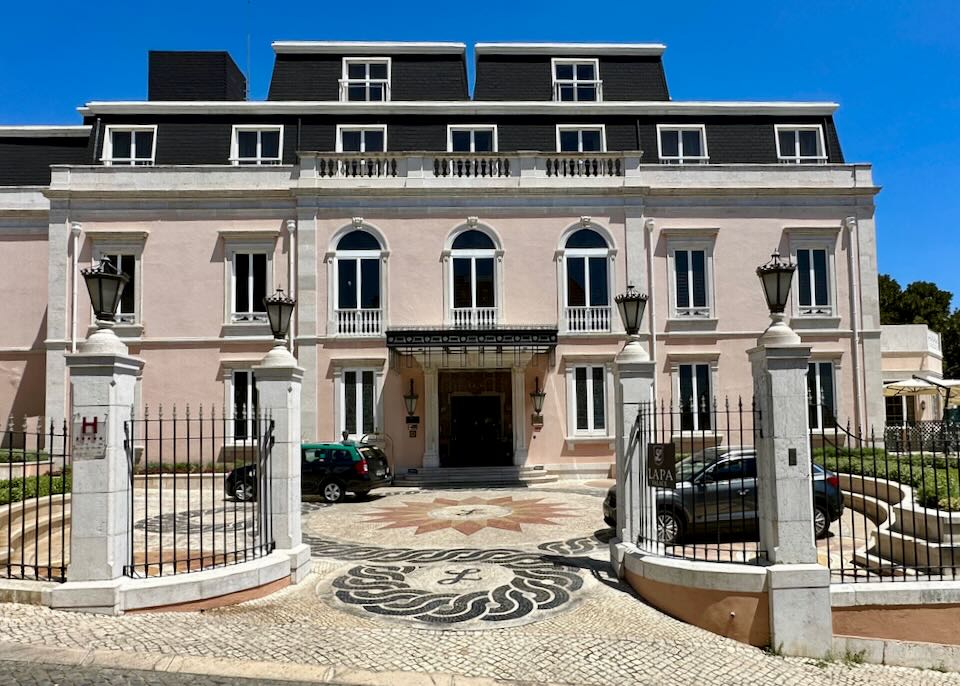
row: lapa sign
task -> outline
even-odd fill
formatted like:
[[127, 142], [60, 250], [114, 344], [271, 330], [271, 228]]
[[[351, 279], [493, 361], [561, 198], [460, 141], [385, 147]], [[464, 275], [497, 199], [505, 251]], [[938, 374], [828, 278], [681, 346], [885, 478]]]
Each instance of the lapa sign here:
[[647, 454], [647, 478], [649, 486], [674, 489], [676, 485], [676, 446], [672, 443], [649, 443]]

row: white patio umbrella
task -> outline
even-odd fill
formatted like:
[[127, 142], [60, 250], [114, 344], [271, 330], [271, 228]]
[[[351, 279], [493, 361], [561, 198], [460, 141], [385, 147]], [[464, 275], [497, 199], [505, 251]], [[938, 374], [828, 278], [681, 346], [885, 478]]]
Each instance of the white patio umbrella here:
[[890, 397], [894, 396], [913, 395], [940, 395], [942, 390], [935, 385], [923, 379], [917, 378], [912, 378], [891, 382], [884, 384], [884, 395]]

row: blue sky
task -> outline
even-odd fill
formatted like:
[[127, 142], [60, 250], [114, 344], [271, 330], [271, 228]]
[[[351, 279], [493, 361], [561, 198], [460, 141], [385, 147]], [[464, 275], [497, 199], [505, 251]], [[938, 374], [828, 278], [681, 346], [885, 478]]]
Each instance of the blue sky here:
[[244, 69], [248, 32], [251, 39], [251, 97], [265, 98], [272, 64], [271, 40], [455, 40], [469, 44], [486, 40], [666, 42], [665, 66], [673, 99], [832, 100], [841, 103], [836, 117], [846, 160], [873, 162], [875, 179], [883, 188], [878, 200], [879, 266], [904, 284], [917, 279], [931, 280], [960, 296], [960, 250], [955, 236], [960, 200], [960, 4], [956, 0], [752, 2], [516, 2], [346, 2], [275, 0], [102, 0], [96, 3], [34, 1], [7, 3], [0, 41], [0, 124], [79, 123], [74, 107], [95, 99], [143, 99], [146, 95], [147, 49], [227, 49]]

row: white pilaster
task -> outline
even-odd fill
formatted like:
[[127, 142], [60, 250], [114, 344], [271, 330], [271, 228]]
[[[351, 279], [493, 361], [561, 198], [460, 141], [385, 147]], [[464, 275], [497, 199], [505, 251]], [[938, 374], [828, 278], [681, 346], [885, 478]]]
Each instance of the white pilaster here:
[[525, 368], [515, 365], [511, 370], [512, 390], [512, 404], [513, 444], [513, 461], [515, 466], [522, 466], [526, 464], [528, 450], [527, 441], [526, 395], [525, 378]]
[[425, 439], [425, 449], [422, 467], [439, 467], [439, 407], [438, 370], [434, 367], [424, 367], [424, 385], [425, 415], [424, 419]]

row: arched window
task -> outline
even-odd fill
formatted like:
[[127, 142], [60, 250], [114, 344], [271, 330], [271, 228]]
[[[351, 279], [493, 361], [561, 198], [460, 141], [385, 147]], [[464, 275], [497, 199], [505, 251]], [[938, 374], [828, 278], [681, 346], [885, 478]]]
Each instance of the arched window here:
[[382, 246], [374, 235], [364, 229], [356, 229], [344, 235], [336, 244], [335, 259], [335, 318], [337, 334], [361, 336], [382, 334], [383, 323], [381, 287], [382, 283], [381, 263]]
[[479, 230], [469, 229], [458, 234], [452, 243], [450, 253], [451, 264], [450, 273], [450, 298], [451, 308], [450, 317], [452, 325], [456, 327], [473, 328], [493, 327], [498, 322], [497, 309], [496, 245], [489, 235]]
[[570, 235], [565, 242], [563, 250], [563, 283], [564, 319], [567, 332], [575, 333], [606, 332], [611, 330], [610, 282], [611, 268], [611, 251], [607, 240], [598, 232], [589, 228], [581, 228]]

